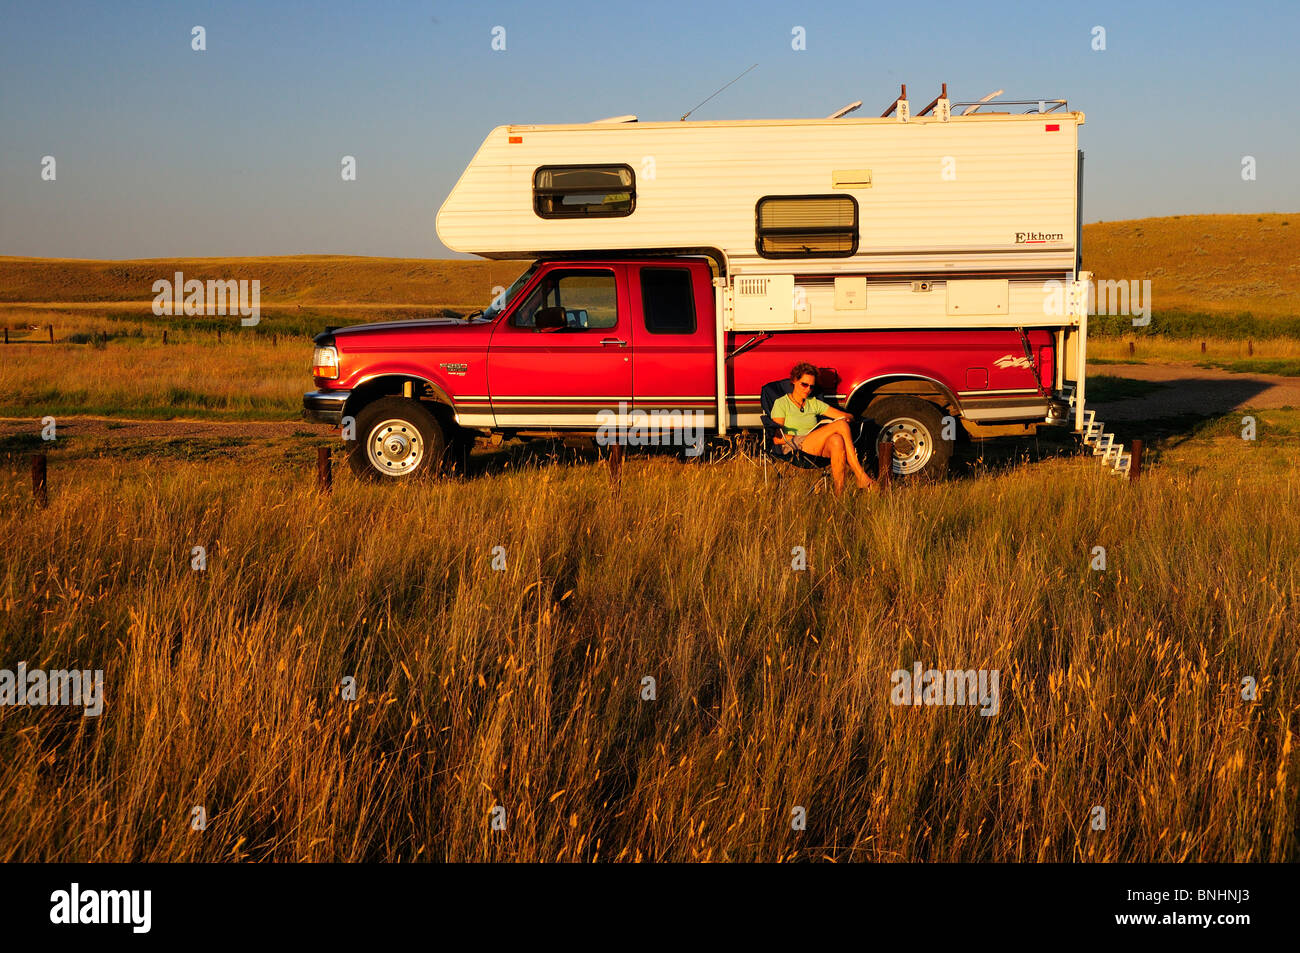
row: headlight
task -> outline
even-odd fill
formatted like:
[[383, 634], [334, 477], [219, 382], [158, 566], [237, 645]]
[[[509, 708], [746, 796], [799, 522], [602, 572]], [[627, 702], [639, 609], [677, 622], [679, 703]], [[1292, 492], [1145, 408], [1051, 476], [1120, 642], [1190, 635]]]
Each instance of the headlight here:
[[337, 349], [331, 345], [327, 347], [315, 347], [312, 363], [312, 372], [314, 377], [326, 379], [337, 379], [339, 375]]

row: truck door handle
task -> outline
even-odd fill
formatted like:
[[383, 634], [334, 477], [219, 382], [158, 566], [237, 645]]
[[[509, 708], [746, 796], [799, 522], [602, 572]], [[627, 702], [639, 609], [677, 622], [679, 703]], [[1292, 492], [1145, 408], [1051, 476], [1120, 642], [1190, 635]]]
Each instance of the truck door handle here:
[[605, 338], [600, 340], [600, 345], [616, 345], [622, 347], [626, 347], [627, 342], [621, 339], [613, 338]]

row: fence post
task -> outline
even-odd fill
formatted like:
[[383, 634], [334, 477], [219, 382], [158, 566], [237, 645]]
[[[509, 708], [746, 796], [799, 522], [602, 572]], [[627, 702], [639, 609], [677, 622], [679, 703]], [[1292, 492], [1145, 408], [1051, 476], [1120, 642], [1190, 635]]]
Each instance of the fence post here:
[[220, 344], [222, 340], [222, 332], [220, 327], [218, 327], [217, 332], [217, 340]]
[[1129, 355], [1132, 356], [1135, 354], [1135, 341], [1129, 341], [1128, 344]]
[[621, 471], [621, 465], [623, 457], [623, 445], [616, 442], [610, 446], [610, 450], [608, 458], [608, 464], [610, 473], [612, 492], [617, 493], [620, 487]]
[[1200, 346], [1200, 350], [1202, 354], [1206, 354], [1206, 342], [1202, 341]]
[[51, 323], [48, 327], [48, 331], [49, 343], [54, 344], [54, 329]]
[[1140, 439], [1131, 440], [1130, 465], [1128, 479], [1133, 482], [1137, 481], [1141, 476], [1144, 442]]
[[1253, 341], [1248, 341], [1248, 355], [1253, 357]]
[[332, 463], [330, 447], [320, 446], [317, 450], [317, 473], [318, 491], [322, 494], [329, 494], [332, 489], [332, 473], [331, 469]]
[[877, 443], [878, 465], [878, 480], [881, 491], [889, 489], [892, 483], [893, 472], [892, 468], [894, 445], [891, 439]]
[[164, 329], [162, 336], [162, 342], [165, 346], [168, 342], [167, 335], [167, 331]]
[[33, 493], [36, 504], [41, 507], [46, 506], [48, 501], [47, 488], [47, 459], [45, 453], [37, 453], [32, 455], [31, 466]]

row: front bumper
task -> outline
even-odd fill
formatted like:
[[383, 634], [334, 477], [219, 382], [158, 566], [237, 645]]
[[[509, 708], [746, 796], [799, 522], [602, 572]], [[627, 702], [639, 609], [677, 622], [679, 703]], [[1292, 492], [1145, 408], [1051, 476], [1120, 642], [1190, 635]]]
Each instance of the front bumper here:
[[303, 401], [303, 416], [309, 420], [336, 426], [341, 423], [344, 406], [351, 392], [347, 391], [315, 391], [304, 394]]

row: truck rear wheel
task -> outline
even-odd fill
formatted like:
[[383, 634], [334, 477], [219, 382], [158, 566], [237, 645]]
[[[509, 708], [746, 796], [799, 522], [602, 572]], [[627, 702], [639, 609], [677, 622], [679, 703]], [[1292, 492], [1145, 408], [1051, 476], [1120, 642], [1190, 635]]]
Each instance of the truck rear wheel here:
[[940, 408], [926, 400], [910, 397], [887, 397], [872, 404], [863, 415], [873, 421], [879, 429], [875, 444], [890, 440], [894, 445], [893, 474], [911, 480], [941, 479], [946, 475], [953, 448], [953, 441], [942, 438], [944, 415]]
[[435, 417], [418, 401], [388, 396], [368, 404], [356, 416], [356, 440], [349, 444], [351, 470], [359, 477], [372, 480], [414, 480], [428, 477], [442, 470], [447, 438]]

